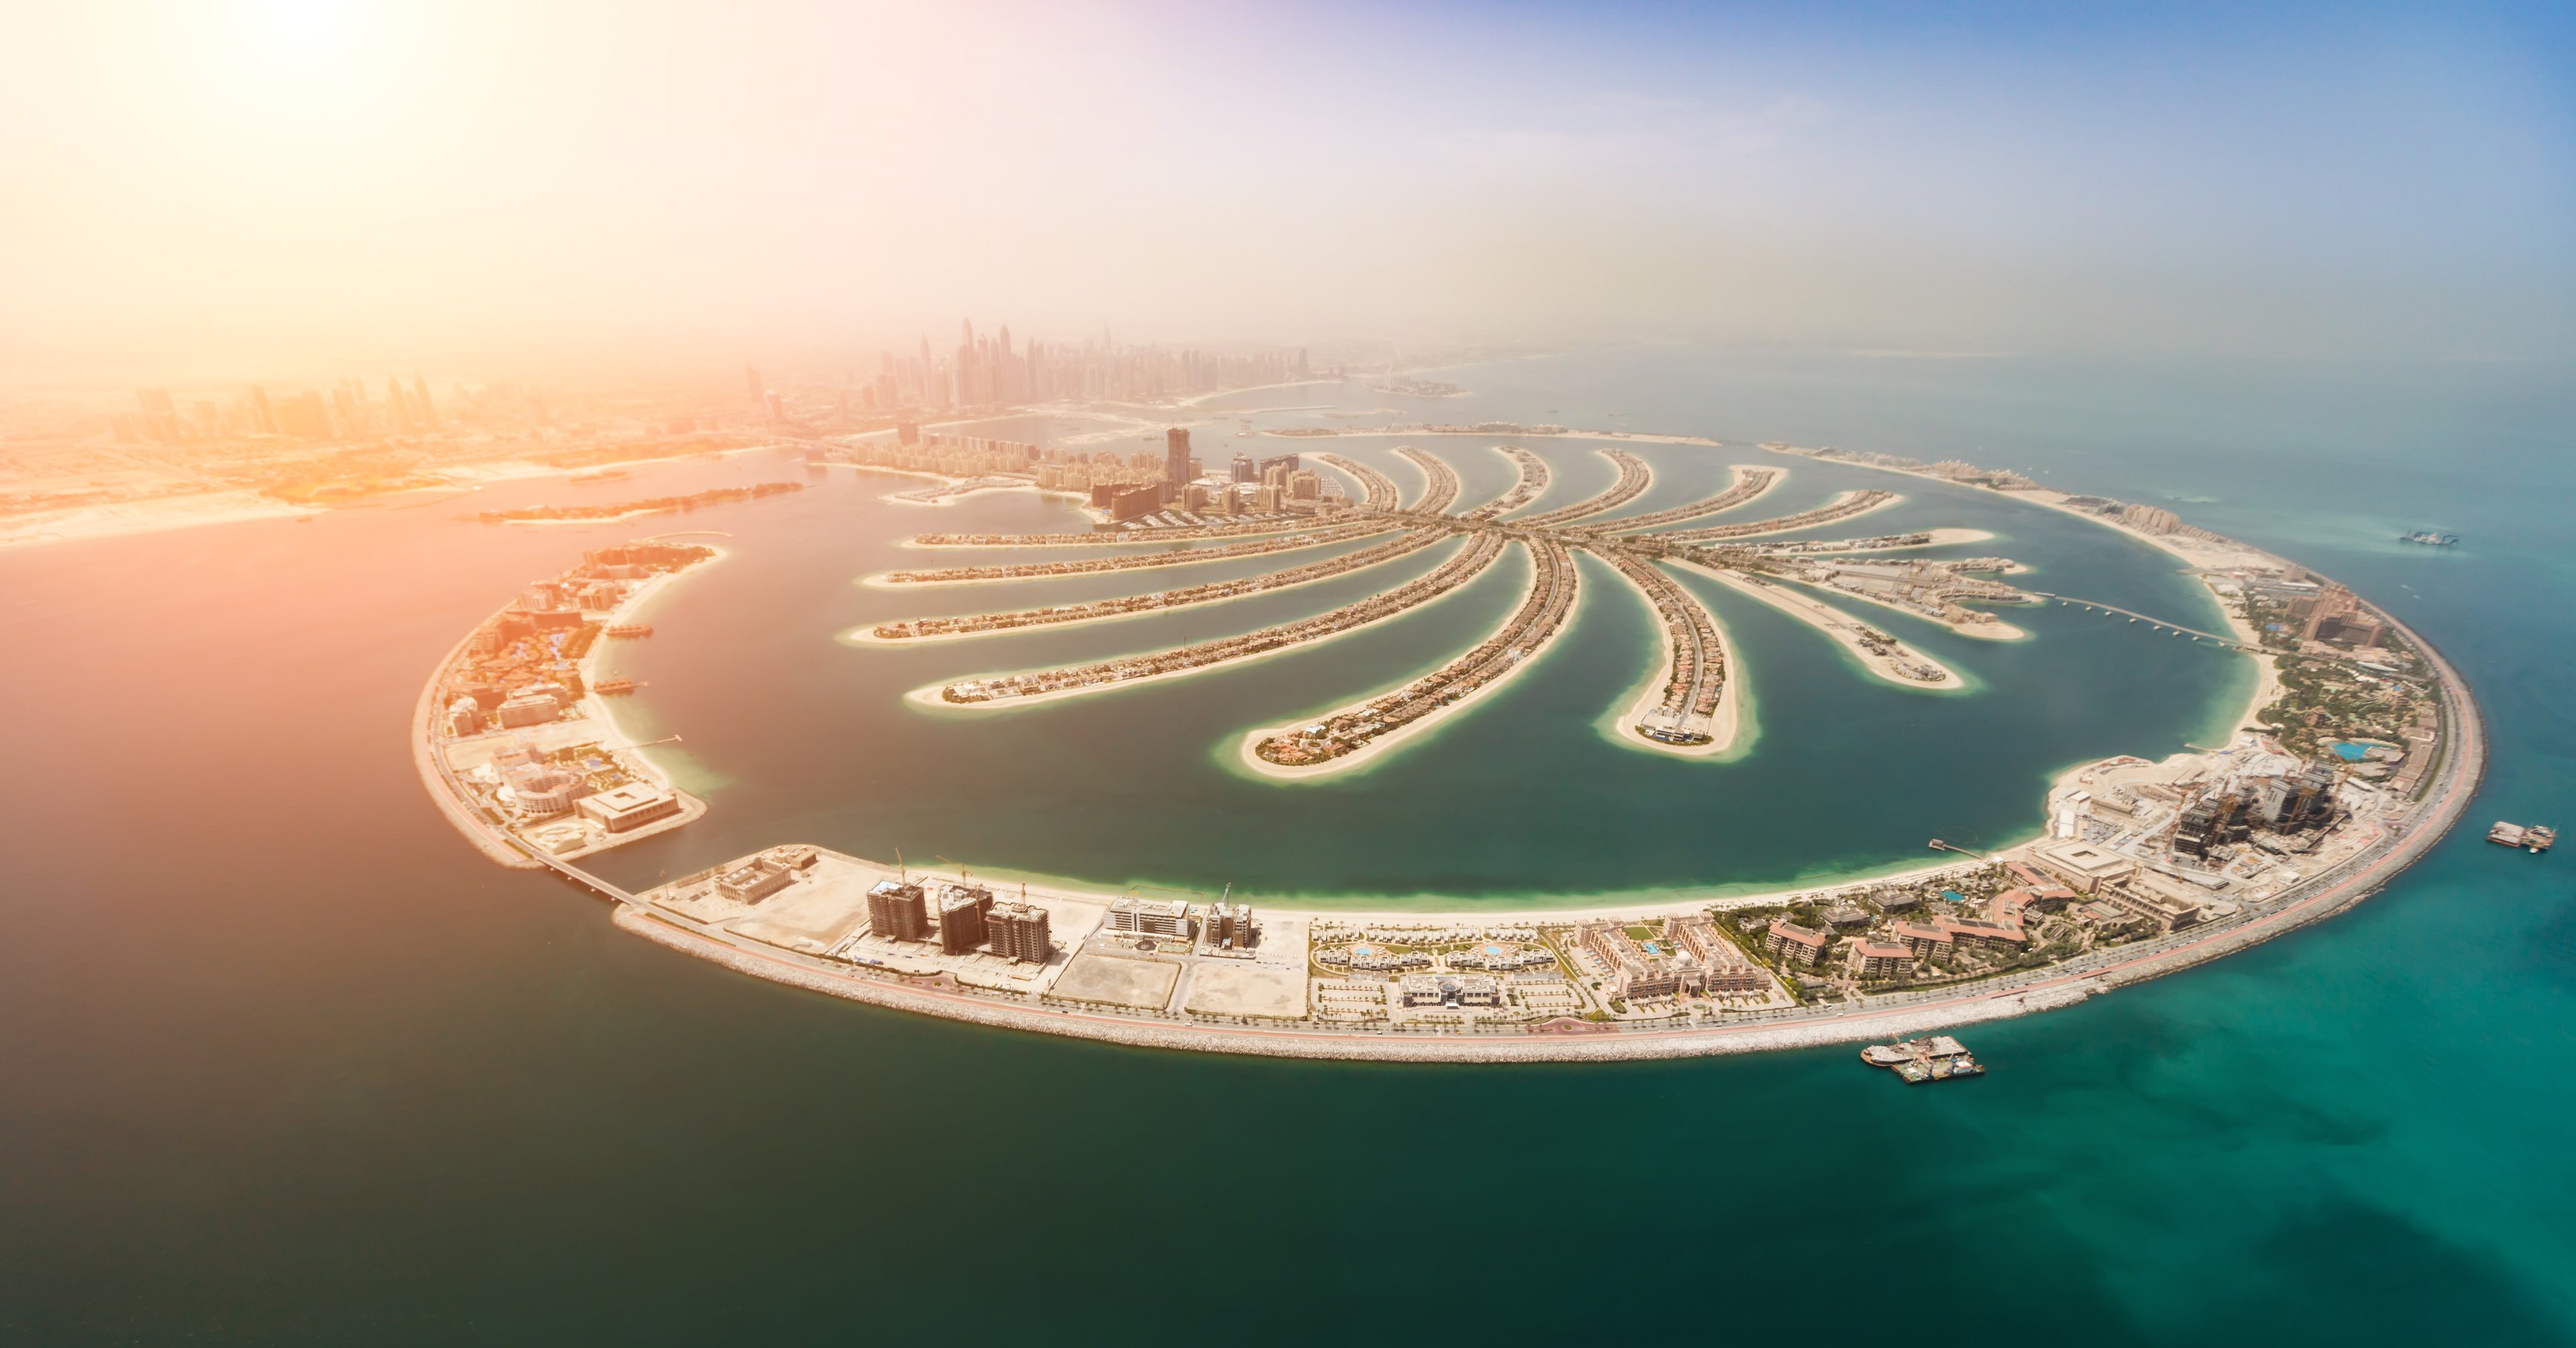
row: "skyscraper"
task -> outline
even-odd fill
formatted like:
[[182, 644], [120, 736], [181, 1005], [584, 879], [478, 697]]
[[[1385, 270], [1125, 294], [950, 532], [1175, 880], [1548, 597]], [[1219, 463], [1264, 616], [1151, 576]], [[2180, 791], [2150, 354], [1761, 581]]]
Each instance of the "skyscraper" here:
[[1191, 451], [1189, 431], [1185, 428], [1172, 427], [1167, 429], [1167, 439], [1164, 470], [1166, 482], [1176, 486], [1189, 480]]
[[435, 429], [438, 423], [424, 377], [416, 370], [411, 391], [415, 413], [424, 429]]

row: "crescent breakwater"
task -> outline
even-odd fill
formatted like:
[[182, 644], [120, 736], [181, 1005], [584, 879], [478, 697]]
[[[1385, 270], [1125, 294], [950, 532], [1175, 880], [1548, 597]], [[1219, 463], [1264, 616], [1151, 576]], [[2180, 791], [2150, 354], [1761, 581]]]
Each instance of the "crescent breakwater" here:
[[[1050, 884], [1006, 902], [964, 872], [926, 875], [792, 842], [634, 894], [574, 863], [584, 849], [550, 845], [526, 819], [496, 817], [451, 759], [460, 738], [433, 713], [459, 662], [491, 644], [470, 636], [433, 676], [413, 717], [423, 781], [452, 822], [498, 860], [544, 867], [619, 905], [619, 926], [746, 972], [853, 1000], [1000, 1026], [1141, 1045], [1264, 1055], [1482, 1062], [1673, 1057], [1888, 1037], [2073, 1004], [2095, 993], [2219, 957], [2340, 911], [2376, 890], [2454, 826], [2484, 770], [2485, 730], [2464, 681], [2420, 636], [2387, 618], [2395, 648], [2438, 711], [2438, 729], [2403, 788], [2354, 784], [2319, 808], [2324, 824], [2295, 873], [2246, 853], [2246, 877], [2227, 901], [2191, 896], [2187, 865], [2121, 863], [2050, 837], [1862, 884], [1711, 900], [1610, 899], [1539, 912], [1425, 904], [1397, 912], [1168, 904]], [[1412, 688], [1428, 712], [1391, 726], [1384, 706], [1362, 707], [1347, 761], [1472, 705], [1561, 634], [1577, 601], [1571, 548], [1594, 549], [1655, 606], [1665, 626], [1665, 672], [1648, 690], [1659, 709], [1702, 707], [1713, 680], [1719, 721], [1732, 690], [1719, 629], [1655, 561], [1709, 571], [1778, 605], [1767, 558], [1703, 544], [1706, 531], [1612, 539], [1441, 516], [1467, 539], [1441, 569], [1464, 571], [1415, 604], [1452, 592], [1517, 541], [1531, 558], [1529, 589], [1501, 630]], [[2140, 781], [2210, 782], [2280, 755], [2268, 738], [2245, 734], [2227, 748], [2151, 764], [2119, 757], [2073, 770], [2052, 792], [2052, 809]], [[2299, 569], [2211, 534], [2160, 544], [2180, 555], [2223, 545], [2232, 560]], [[1843, 944], [1844, 913], [1869, 926], [1831, 970], [1800, 952]], [[1779, 520], [1732, 525], [1723, 539], [1804, 526]], [[1855, 514], [1881, 505], [1847, 494], [1819, 510]], [[2229, 622], [2253, 646], [2260, 636], [2232, 611]], [[937, 921], [907, 926], [906, 903]]]

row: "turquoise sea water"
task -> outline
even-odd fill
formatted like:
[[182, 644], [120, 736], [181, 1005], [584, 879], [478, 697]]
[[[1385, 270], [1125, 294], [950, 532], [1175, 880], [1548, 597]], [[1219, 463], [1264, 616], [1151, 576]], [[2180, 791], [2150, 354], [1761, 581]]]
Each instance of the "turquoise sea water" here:
[[[7, 939], [0, 960], [0, 1334], [19, 1342], [851, 1339], [1288, 1341], [1880, 1332], [1936, 1341], [2576, 1342], [2576, 1168], [2566, 1148], [2576, 872], [2460, 834], [2359, 910], [2244, 955], [2067, 1011], [1974, 1028], [1986, 1079], [1913, 1090], [1832, 1050], [1634, 1066], [1438, 1069], [1224, 1060], [1015, 1036], [881, 1012], [749, 980], [623, 935], [568, 888], [480, 861], [427, 806], [402, 741], [422, 676], [460, 632], [599, 533], [470, 527], [429, 505], [0, 554]], [[2209, 651], [2029, 613], [2032, 642], [1989, 645], [1887, 621], [1981, 685], [1947, 699], [1871, 687], [1785, 618], [1713, 592], [1756, 693], [1762, 740], [1737, 764], [1676, 764], [1603, 744], [1594, 721], [1652, 669], [1650, 623], [1602, 574], [1567, 639], [1488, 706], [1347, 785], [1284, 792], [1226, 774], [1212, 752], [1234, 734], [1371, 692], [1476, 637], [1510, 604], [1511, 575], [1321, 650], [1072, 707], [971, 723], [898, 708], [890, 696], [934, 678], [1244, 628], [1363, 593], [1377, 573], [1194, 614], [895, 653], [834, 644], [854, 624], [928, 607], [851, 580], [925, 555], [884, 549], [874, 482], [838, 475], [795, 497], [698, 513], [685, 526], [733, 531], [733, 558], [670, 592], [633, 659], [640, 721], [670, 730], [717, 813], [610, 869], [636, 880], [791, 836], [1074, 878], [1311, 897], [1686, 892], [1914, 861], [1924, 835], [2001, 839], [2036, 826], [2038, 782], [2066, 761], [2224, 734], [2242, 672]], [[2129, 368], [1653, 348], [1443, 373], [1476, 392], [1408, 415], [1558, 421], [1871, 448], [2021, 467], [2055, 485], [2155, 502], [2323, 569], [2393, 608], [2461, 666], [2496, 729], [2492, 776], [2472, 817], [2567, 823], [2576, 794], [2569, 382], [2516, 368]], [[1940, 522], [1991, 528], [2053, 588], [2191, 620], [2189, 584], [2085, 524], [1906, 486], [1913, 501], [1828, 535]], [[800, 474], [792, 463], [741, 459], [655, 469], [654, 487]], [[1047, 519], [1027, 496], [993, 496], [902, 528]], [[1829, 496], [1840, 472], [1792, 460], [1765, 514]], [[1480, 441], [1441, 440], [1475, 500], [1509, 479]], [[1606, 486], [1609, 469], [1553, 447], [1563, 500]], [[598, 499], [557, 481], [494, 489], [494, 499]], [[2419, 526], [2463, 533], [2456, 551], [2397, 545]]]

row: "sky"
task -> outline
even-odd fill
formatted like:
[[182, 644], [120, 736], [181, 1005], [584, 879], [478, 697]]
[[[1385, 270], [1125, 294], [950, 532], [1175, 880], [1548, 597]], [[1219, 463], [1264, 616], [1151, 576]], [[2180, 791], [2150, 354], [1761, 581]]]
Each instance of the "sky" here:
[[1578, 342], [1666, 338], [1973, 354], [2061, 351], [2462, 360], [2576, 359], [2576, 11], [2559, 7], [1463, 6], [393, 3], [389, 0], [66, 4], [0, 0], [0, 353], [15, 361], [312, 353], [415, 360], [580, 349], [601, 354], [871, 348], [974, 320], [1042, 334], [1184, 341]]

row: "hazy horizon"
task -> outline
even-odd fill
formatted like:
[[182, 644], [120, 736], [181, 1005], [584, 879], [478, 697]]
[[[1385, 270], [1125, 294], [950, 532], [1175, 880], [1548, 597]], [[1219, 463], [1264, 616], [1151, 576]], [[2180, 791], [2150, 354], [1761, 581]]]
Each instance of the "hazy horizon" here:
[[305, 4], [12, 7], [0, 22], [0, 168], [17, 201], [0, 226], [0, 353], [19, 368], [147, 363], [693, 362], [868, 350], [1005, 324], [1026, 335], [1174, 342], [1582, 343], [1682, 339], [1970, 354], [2060, 352], [2562, 362], [2576, 352], [2576, 64], [2564, 11], [2394, 9], [2102, 16], [2008, 9], [1955, 18], [1861, 6], [1836, 21], [1667, 10], [1100, 7], [551, 7]]

